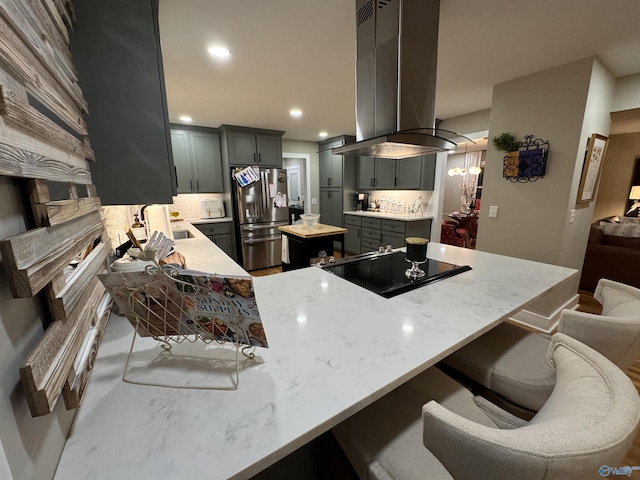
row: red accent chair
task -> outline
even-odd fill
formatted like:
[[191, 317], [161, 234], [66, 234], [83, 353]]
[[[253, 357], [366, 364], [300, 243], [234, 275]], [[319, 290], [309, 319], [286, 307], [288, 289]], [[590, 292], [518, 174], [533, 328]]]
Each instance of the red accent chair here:
[[458, 227], [456, 222], [452, 221], [447, 221], [443, 220], [441, 230], [441, 236], [440, 243], [463, 247], [465, 246], [465, 241], [466, 229]]

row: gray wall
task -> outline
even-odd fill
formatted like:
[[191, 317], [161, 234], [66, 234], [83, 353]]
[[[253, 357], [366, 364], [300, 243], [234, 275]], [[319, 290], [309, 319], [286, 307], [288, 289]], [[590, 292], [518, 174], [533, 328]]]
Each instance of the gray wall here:
[[[502, 178], [502, 159], [504, 152], [496, 151], [490, 143], [487, 151], [481, 216], [477, 248], [486, 251], [576, 268], [581, 268], [593, 203], [576, 209], [576, 221], [568, 224], [570, 211], [575, 205], [588, 135], [592, 133], [609, 134], [609, 113], [615, 86], [613, 78], [596, 59], [589, 58], [497, 85], [494, 89], [489, 138], [504, 132], [513, 132], [522, 140], [527, 133], [551, 142], [546, 176], [538, 181], [527, 183], [513, 183]], [[488, 218], [488, 205], [499, 206], [498, 218]], [[570, 244], [575, 252], [568, 252]]]
[[[52, 478], [75, 412], [66, 412], [61, 398], [52, 414], [32, 419], [19, 378], [19, 369], [23, 361], [43, 335], [43, 313], [39, 298], [14, 299], [9, 289], [5, 266], [0, 269], [0, 447], [4, 452], [0, 451], [0, 479], [28, 480]], [[0, 176], [0, 238], [5, 238], [28, 230], [25, 219], [30, 217], [23, 212], [22, 193], [19, 180]], [[11, 474], [4, 472], [7, 468], [3, 455], [10, 466]]]

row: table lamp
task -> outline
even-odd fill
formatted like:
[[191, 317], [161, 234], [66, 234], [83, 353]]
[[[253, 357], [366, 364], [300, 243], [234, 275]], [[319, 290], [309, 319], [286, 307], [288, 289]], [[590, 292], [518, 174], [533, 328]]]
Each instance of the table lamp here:
[[634, 204], [631, 207], [627, 212], [626, 215], [627, 215], [635, 209], [640, 207], [640, 185], [635, 185], [637, 186], [632, 186], [632, 188], [629, 197], [630, 200], [634, 200]]

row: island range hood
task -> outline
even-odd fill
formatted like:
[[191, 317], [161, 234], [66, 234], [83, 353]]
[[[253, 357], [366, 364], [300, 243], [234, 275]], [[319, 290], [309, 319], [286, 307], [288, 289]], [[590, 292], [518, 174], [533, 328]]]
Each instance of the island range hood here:
[[403, 158], [455, 149], [457, 142], [470, 140], [455, 133], [435, 128], [435, 100], [439, 14], [440, 0], [356, 0], [357, 57], [356, 72], [356, 143], [332, 149], [332, 153], [342, 155], [372, 156], [386, 158]]

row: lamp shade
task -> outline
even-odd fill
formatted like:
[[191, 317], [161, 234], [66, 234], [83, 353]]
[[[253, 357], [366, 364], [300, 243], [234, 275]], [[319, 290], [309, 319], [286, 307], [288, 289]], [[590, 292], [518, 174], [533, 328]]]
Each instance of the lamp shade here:
[[629, 199], [634, 200], [640, 200], [640, 185], [636, 185], [638, 186], [632, 186], [631, 193], [630, 191]]

